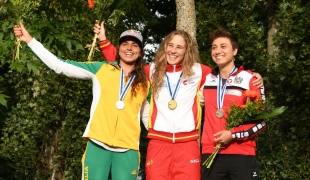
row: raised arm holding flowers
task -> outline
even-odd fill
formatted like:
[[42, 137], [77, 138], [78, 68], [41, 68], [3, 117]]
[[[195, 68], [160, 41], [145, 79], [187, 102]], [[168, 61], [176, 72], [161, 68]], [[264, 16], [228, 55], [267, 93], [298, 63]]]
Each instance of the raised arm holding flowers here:
[[106, 41], [107, 39], [105, 32], [104, 22], [103, 20], [99, 26], [98, 22], [99, 23], [97, 19], [95, 22], [94, 31], [94, 33], [97, 34], [97, 37], [100, 43], [101, 42]]

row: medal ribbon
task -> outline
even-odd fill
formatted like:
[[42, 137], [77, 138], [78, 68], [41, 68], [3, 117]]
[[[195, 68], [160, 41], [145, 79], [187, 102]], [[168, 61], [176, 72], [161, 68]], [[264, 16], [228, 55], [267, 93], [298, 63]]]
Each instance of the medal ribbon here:
[[173, 100], [174, 100], [178, 90], [180, 86], [181, 77], [183, 73], [182, 71], [181, 73], [175, 89], [173, 93], [172, 92], [170, 81], [168, 75], [167, 77], [167, 72], [166, 74], [166, 78], [168, 87], [169, 93], [172, 99]]
[[229, 74], [229, 76], [224, 84], [222, 84], [222, 79], [219, 73], [218, 77], [219, 79], [218, 78], [217, 91], [217, 105], [218, 109], [221, 109], [223, 105], [224, 95], [225, 94], [227, 81], [231, 75], [232, 74], [237, 70], [236, 66], [234, 66], [232, 70]]
[[123, 101], [124, 98], [129, 88], [132, 83], [134, 78], [135, 78], [135, 76], [131, 76], [128, 82], [124, 88], [125, 81], [124, 74], [124, 72], [122, 68], [121, 69], [120, 84], [119, 96], [119, 100], [122, 101]]

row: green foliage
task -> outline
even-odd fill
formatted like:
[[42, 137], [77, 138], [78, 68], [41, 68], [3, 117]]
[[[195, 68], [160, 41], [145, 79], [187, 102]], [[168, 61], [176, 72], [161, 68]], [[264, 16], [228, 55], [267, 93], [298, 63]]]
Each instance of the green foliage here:
[[[261, 166], [265, 168], [262, 173], [267, 180], [270, 177], [275, 177], [272, 179], [309, 179], [309, 174], [310, 158], [309, 143], [310, 134], [308, 130], [310, 128], [309, 121], [309, 98], [310, 93], [309, 89], [310, 67], [310, 36], [306, 29], [310, 24], [310, 20], [306, 17], [310, 15], [310, 3], [304, 4], [300, 1], [287, 1], [278, 5], [277, 16], [279, 20], [279, 31], [276, 37], [274, 37], [275, 45], [276, 43], [281, 50], [269, 59], [271, 62], [269, 66], [268, 81], [267, 88], [272, 92], [276, 99], [276, 103], [289, 106], [289, 111], [279, 119], [277, 123], [270, 123], [269, 128], [259, 139], [260, 143], [259, 150], [260, 162]], [[266, 59], [264, 62], [267, 64]]]
[[[126, 1], [121, 9], [126, 13], [126, 17], [123, 21], [126, 29], [135, 29], [141, 32], [144, 40], [144, 45], [149, 44], [155, 45], [154, 50], [145, 49], [145, 59], [148, 63], [152, 61], [157, 47], [155, 46], [161, 43], [162, 39], [172, 31], [176, 29], [176, 5], [174, 0], [170, 1], [165, 1], [143, 0], [129, 0], [131, 1]], [[118, 34], [122, 33], [124, 28], [122, 26]]]
[[213, 67], [215, 66], [210, 56], [211, 45], [209, 42], [209, 34], [216, 29], [220, 27], [225, 28], [233, 32], [238, 37], [240, 46], [236, 58], [236, 64], [241, 64], [248, 68], [258, 71], [257, 70], [260, 66], [256, 64], [266, 57], [266, 49], [267, 19], [265, 15], [263, 1], [251, 0], [235, 0], [213, 1], [202, 1], [204, 0], [196, 2], [197, 12], [197, 39], [201, 58], [204, 63]]
[[257, 139], [258, 152], [257, 152], [259, 164], [260, 172], [261, 179], [308, 179], [310, 174], [308, 169], [310, 164], [309, 161], [310, 156], [309, 151], [309, 134], [307, 129], [308, 125], [306, 125], [304, 119], [293, 118], [291, 121], [291, 112], [269, 122], [267, 129], [262, 132]]
[[[17, 169], [16, 177], [24, 179], [35, 179], [33, 178], [47, 179], [52, 176], [54, 171], [57, 179], [62, 179], [68, 176], [79, 177], [80, 167], [80, 159], [83, 153], [85, 144], [81, 139], [82, 134], [89, 117], [89, 108], [91, 100], [91, 84], [87, 82], [69, 79], [60, 75], [56, 75], [49, 70], [44, 69], [39, 76], [35, 77], [25, 75], [22, 77], [15, 74], [13, 80], [16, 83], [15, 88], [19, 90], [16, 95], [19, 101], [7, 118], [3, 134], [1, 148], [1, 157], [9, 159], [14, 162], [14, 169]], [[22, 81], [21, 78], [26, 80]]]
[[3, 95], [1, 90], [0, 93], [0, 104], [1, 104], [6, 107], [7, 107], [7, 104], [5, 99], [10, 97], [4, 94]]

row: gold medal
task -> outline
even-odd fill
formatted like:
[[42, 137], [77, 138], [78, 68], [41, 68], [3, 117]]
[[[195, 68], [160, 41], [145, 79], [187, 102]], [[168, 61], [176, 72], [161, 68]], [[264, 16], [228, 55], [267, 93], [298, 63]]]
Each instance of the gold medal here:
[[225, 112], [221, 109], [217, 109], [219, 110], [216, 110], [216, 117], [221, 118], [223, 117], [224, 113]]
[[174, 110], [177, 106], [177, 102], [174, 100], [170, 100], [168, 103], [168, 105], [169, 109]]

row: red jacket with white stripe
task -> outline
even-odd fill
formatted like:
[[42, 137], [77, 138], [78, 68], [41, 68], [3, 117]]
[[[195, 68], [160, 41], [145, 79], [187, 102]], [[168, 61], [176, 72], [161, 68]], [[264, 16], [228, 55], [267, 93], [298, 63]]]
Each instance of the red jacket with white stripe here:
[[[218, 132], [226, 129], [226, 122], [225, 117], [227, 117], [227, 110], [231, 105], [232, 100], [236, 105], [244, 105], [246, 102], [246, 98], [242, 95], [244, 90], [255, 90], [260, 96], [261, 94], [260, 89], [252, 84], [254, 79], [251, 73], [243, 70], [243, 67], [238, 67], [237, 72], [233, 73], [227, 80], [227, 85], [223, 103], [224, 116], [221, 118], [216, 117], [217, 103], [217, 94], [218, 72], [218, 68], [213, 70], [209, 75], [207, 75], [205, 83], [202, 88], [205, 102], [205, 113], [202, 137], [202, 154], [209, 154], [213, 153], [216, 144], [214, 140], [214, 134]], [[258, 121], [251, 121], [248, 123], [241, 125], [230, 130], [234, 139], [229, 144], [224, 147], [220, 149], [219, 154], [232, 154], [247, 155], [256, 156], [256, 143], [254, 137], [257, 134], [266, 127], [266, 123], [260, 120]]]

